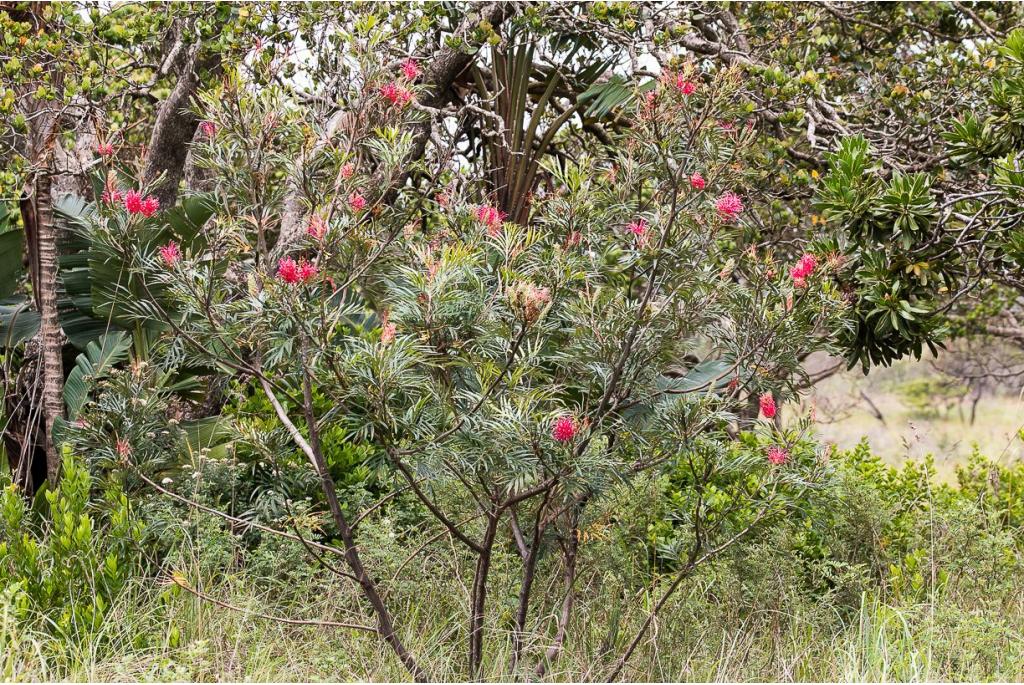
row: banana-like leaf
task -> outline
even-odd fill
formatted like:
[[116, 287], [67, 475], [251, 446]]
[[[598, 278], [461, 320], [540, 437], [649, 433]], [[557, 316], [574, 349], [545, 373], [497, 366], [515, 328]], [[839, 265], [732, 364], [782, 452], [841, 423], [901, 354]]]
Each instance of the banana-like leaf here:
[[102, 335], [99, 340], [90, 342], [84, 352], [78, 356], [75, 367], [70, 373], [65, 383], [64, 396], [69, 421], [75, 420], [88, 399], [89, 393], [96, 380], [105, 376], [116, 363], [126, 360], [131, 346], [131, 340], [122, 330]]
[[[616, 75], [607, 81], [593, 84], [579, 96], [579, 103], [587, 103], [587, 108], [584, 112], [585, 116], [600, 119], [606, 117], [613, 109], [630, 103], [634, 98], [634, 90], [621, 75]], [[655, 88], [655, 82], [652, 80], [640, 86], [639, 92], [645, 92]]]
[[15, 301], [7, 300], [5, 304], [0, 304], [0, 348], [7, 348], [14, 347], [21, 343], [34, 337], [39, 330], [41, 319], [39, 313], [33, 310], [30, 301]]
[[[92, 217], [96, 207], [75, 196], [65, 196], [54, 205], [69, 230], [69, 240], [74, 241], [72, 253], [61, 257], [61, 278], [66, 298], [62, 299], [62, 324], [71, 342], [80, 349], [105, 332], [142, 326], [147, 329], [159, 329], [157, 311], [149, 302], [149, 294], [143, 286], [137, 273], [133, 273], [120, 245], [104, 243], [91, 229]], [[185, 197], [176, 205], [139, 225], [139, 250], [152, 250], [172, 239], [200, 251], [206, 241], [201, 229], [214, 212], [213, 197], [205, 193]], [[163, 288], [151, 285], [150, 292], [159, 299]]]
[[658, 381], [658, 388], [664, 391], [675, 393], [685, 393], [697, 391], [703, 392], [712, 389], [719, 389], [727, 386], [731, 379], [727, 373], [734, 365], [732, 361], [726, 359], [705, 360], [697, 364], [688, 371], [685, 376], [678, 378], [663, 376]]
[[[67, 230], [63, 232], [58, 281], [58, 313], [62, 328], [72, 345], [85, 352], [89, 343], [109, 333], [123, 330], [141, 323], [144, 328], [153, 328], [154, 309], [142, 295], [137, 275], [131, 275], [127, 265], [110, 247], [97, 242], [90, 229], [96, 206], [77, 196], [66, 195], [54, 202], [54, 208]], [[172, 239], [200, 250], [205, 240], [201, 228], [215, 211], [211, 195], [197, 194], [185, 198], [176, 206], [143, 223], [140, 228], [143, 238], [143, 248], [161, 245]], [[39, 315], [27, 301], [0, 299], [0, 348], [11, 347], [32, 338], [39, 329]], [[7, 282], [20, 280], [22, 234], [18, 232], [2, 232], [4, 216], [0, 216], [0, 298], [9, 296]], [[0, 204], [0, 215], [7, 210]]]
[[190, 451], [197, 452], [201, 450], [208, 450], [208, 456], [222, 456], [221, 452], [226, 449], [234, 434], [231, 428], [231, 419], [221, 416], [210, 416], [181, 424], [185, 434], [186, 447]]
[[7, 221], [7, 208], [0, 203], [0, 299], [12, 296], [23, 277], [22, 258], [24, 247], [24, 233], [18, 229], [4, 231]]

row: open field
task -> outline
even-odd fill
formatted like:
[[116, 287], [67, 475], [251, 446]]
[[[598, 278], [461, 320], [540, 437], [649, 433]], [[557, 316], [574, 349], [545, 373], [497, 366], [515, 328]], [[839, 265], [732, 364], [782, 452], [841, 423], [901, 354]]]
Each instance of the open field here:
[[868, 377], [856, 370], [840, 373], [818, 384], [803, 398], [801, 410], [805, 411], [814, 406], [818, 422], [818, 433], [822, 440], [833, 443], [840, 449], [850, 449], [863, 439], [868, 441], [873, 451], [890, 464], [897, 465], [908, 459], [919, 460], [931, 454], [939, 479], [950, 483], [955, 477], [955, 466], [965, 461], [975, 449], [1000, 464], [1008, 465], [1024, 459], [1024, 444], [1019, 433], [1024, 427], [1024, 398], [1004, 392], [984, 394], [977, 403], [974, 421], [970, 421], [971, 403], [969, 398], [946, 407], [937, 405], [934, 411], [923, 411], [911, 405], [899, 390], [912, 380], [937, 377], [928, 360], [899, 362], [891, 368], [874, 369]]

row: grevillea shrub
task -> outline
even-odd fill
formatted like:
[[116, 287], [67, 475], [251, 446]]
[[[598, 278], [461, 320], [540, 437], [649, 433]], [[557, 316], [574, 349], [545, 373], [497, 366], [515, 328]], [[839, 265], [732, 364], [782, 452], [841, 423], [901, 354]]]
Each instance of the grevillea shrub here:
[[[813, 250], [784, 261], [748, 242], [745, 223], [757, 206], [745, 189], [750, 172], [738, 162], [754, 138], [734, 95], [739, 83], [730, 70], [706, 79], [691, 64], [635, 93], [634, 125], [606, 152], [546, 165], [544, 187], [530, 193], [518, 224], [510, 207], [497, 206], [483, 172], [450, 156], [436, 160], [436, 168], [405, 161], [415, 142], [405, 126], [423, 114], [409, 104], [419, 94], [406, 69], [389, 70], [365, 58], [364, 87], [345, 92], [346, 123], [310, 148], [301, 116], [272, 85], [255, 94], [236, 80], [203, 97], [202, 117], [215, 133], [196, 141], [191, 153], [208, 175], [211, 216], [197, 236], [172, 235], [162, 244], [137, 240], [144, 217], [112, 202], [87, 215], [90, 232], [121, 248], [151, 297], [136, 308], [164, 328], [144, 378], [170, 379], [188, 369], [243, 380], [262, 395], [270, 420], [263, 425], [269, 460], [298, 455], [323, 492], [318, 512], [340, 539], [327, 566], [359, 586], [377, 631], [416, 678], [431, 678], [401, 638], [410, 621], [386, 581], [364, 564], [357, 522], [398, 491], [414, 495], [430, 516], [422, 544], [438, 536], [452, 539], [444, 554], [469, 555], [475, 566], [464, 629], [451, 637], [466, 644], [469, 677], [479, 672], [488, 642], [506, 637], [486, 634], [492, 558], [498, 545], [512, 545], [519, 553], [521, 580], [512, 623], [509, 667], [542, 674], [561, 648], [572, 613], [575, 578], [582, 573], [577, 552], [591, 508], [613, 486], [662, 469], [681, 484], [672, 512], [689, 532], [674, 537], [669, 574], [649, 620], [631, 640], [613, 646], [606, 676], [616, 678], [658, 611], [693, 569], [779, 516], [825, 470], [825, 460], [806, 438], [808, 419], [781, 429], [771, 419], [792, 397], [801, 358], [826, 346], [843, 319], [844, 301], [830, 281], [830, 256]], [[122, 446], [135, 415], [92, 412], [87, 429], [68, 431], [123, 469], [153, 481], [158, 464], [143, 431]], [[324, 435], [358, 448], [393, 486], [375, 502], [352, 498], [332, 475]], [[544, 606], [532, 590], [550, 572], [564, 578], [565, 595], [557, 606]], [[276, 234], [283, 211], [297, 202], [308, 216], [296, 235]], [[542, 613], [560, 616], [553, 635], [534, 621]]]

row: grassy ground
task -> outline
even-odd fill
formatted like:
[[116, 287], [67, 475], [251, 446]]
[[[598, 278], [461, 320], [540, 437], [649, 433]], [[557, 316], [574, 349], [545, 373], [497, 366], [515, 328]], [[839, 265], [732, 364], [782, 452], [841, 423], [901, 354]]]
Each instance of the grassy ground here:
[[[770, 609], [749, 613], [736, 623], [720, 623], [723, 617], [712, 606], [704, 620], [693, 610], [714, 599], [714, 587], [697, 586], [659, 620], [652, 634], [624, 674], [623, 681], [773, 681], [918, 682], [942, 680], [1020, 680], [1024, 675], [1020, 612], [996, 622], [978, 613], [928, 605], [892, 606], [865, 596], [855, 614], [837, 622], [809, 607], [779, 613]], [[126, 595], [107, 620], [103, 631], [80, 644], [65, 642], [60, 653], [44, 647], [42, 638], [13, 632], [7, 623], [0, 641], [0, 665], [6, 660], [5, 681], [129, 681], [404, 681], [409, 677], [379, 640], [366, 634], [342, 629], [290, 626], [254, 617], [243, 610], [329, 618], [337, 615], [336, 594], [286, 606], [264, 593], [223, 585], [207, 589], [241, 609], [229, 612], [187, 595], [154, 602], [154, 589], [141, 587]], [[609, 605], [590, 602], [584, 607], [567, 643], [567, 649], [543, 681], [600, 681], [611, 660], [602, 656], [601, 641], [606, 637]], [[458, 629], [448, 616], [431, 615], [428, 602], [407, 609], [420, 612], [419, 630], [406, 632], [405, 639], [436, 680], [464, 680], [460, 659], [448, 641]], [[507, 644], [492, 625], [485, 679], [509, 680]], [[624, 617], [622, 631], [636, 627], [640, 612]], [[136, 636], [163, 634], [162, 640], [142, 645]], [[518, 679], [533, 679], [526, 671]]]

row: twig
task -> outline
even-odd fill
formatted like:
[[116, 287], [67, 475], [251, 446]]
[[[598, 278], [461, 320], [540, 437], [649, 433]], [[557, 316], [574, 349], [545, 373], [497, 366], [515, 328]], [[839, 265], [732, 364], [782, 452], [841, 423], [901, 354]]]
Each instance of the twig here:
[[190, 586], [181, 578], [172, 573], [170, 579], [174, 584], [201, 599], [223, 608], [277, 622], [292, 625], [302, 625], [346, 628], [374, 633], [379, 631], [375, 628], [358, 624], [325, 620], [305, 619], [294, 619], [270, 615], [236, 606], [208, 595]]

